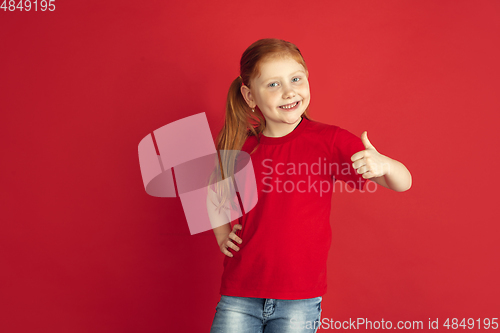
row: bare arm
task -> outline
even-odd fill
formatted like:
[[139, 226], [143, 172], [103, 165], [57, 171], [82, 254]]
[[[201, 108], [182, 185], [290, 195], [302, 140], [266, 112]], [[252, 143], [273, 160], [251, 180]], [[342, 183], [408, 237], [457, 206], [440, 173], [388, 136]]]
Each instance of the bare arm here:
[[398, 192], [402, 192], [408, 190], [411, 186], [412, 182], [412, 178], [410, 173], [406, 167], [400, 162], [390, 158], [384, 155], [384, 164], [387, 168], [384, 175], [378, 177], [374, 177], [369, 180], [376, 182], [379, 185]]
[[231, 231], [231, 228], [229, 223], [228, 223], [221, 226], [214, 228], [213, 229], [219, 247], [222, 245], [223, 241], [227, 239]]
[[207, 209], [209, 217], [217, 242], [222, 253], [231, 257], [234, 255], [228, 250], [229, 247], [239, 252], [239, 247], [232, 242], [231, 240], [237, 241], [240, 245], [242, 243], [242, 239], [235, 234], [234, 230], [241, 229], [241, 224], [235, 224], [233, 232], [231, 229], [230, 220], [224, 209], [221, 209], [220, 212], [216, 209], [216, 204], [218, 201], [215, 192], [208, 188], [207, 203]]

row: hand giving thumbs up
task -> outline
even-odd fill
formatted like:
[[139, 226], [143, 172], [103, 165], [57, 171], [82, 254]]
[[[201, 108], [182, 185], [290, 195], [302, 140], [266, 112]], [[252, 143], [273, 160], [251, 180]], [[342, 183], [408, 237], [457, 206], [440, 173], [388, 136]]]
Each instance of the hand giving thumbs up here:
[[383, 155], [378, 152], [368, 139], [367, 135], [367, 131], [364, 131], [361, 136], [361, 139], [364, 146], [365, 150], [360, 151], [352, 155], [351, 159], [354, 163], [352, 164], [354, 169], [366, 179], [383, 176], [389, 172], [389, 168], [388, 157]]

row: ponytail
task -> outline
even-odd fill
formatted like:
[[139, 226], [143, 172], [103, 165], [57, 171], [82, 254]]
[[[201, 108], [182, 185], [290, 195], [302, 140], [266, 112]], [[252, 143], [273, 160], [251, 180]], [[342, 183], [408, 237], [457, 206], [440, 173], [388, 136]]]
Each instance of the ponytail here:
[[[238, 76], [231, 84], [227, 96], [225, 121], [222, 129], [219, 133], [216, 140], [216, 146], [219, 156], [219, 162], [215, 167], [214, 173], [210, 176], [210, 183], [215, 190], [219, 204], [214, 203], [219, 211], [226, 205], [230, 195], [234, 190], [234, 170], [237, 157], [248, 136], [255, 135], [259, 140], [259, 135], [265, 127], [265, 118], [259, 113], [252, 111], [241, 94], [241, 87], [243, 83], [242, 77]], [[235, 201], [231, 199], [230, 203], [233, 209], [237, 209]], [[232, 181], [226, 182], [221, 181], [231, 176]], [[223, 174], [226, 170], [226, 175]]]

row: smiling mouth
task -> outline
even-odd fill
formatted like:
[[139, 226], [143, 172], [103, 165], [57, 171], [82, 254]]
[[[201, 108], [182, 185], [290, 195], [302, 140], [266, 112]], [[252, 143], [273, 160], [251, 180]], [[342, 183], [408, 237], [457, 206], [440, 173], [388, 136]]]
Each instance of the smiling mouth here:
[[293, 109], [297, 107], [299, 105], [300, 101], [297, 101], [297, 102], [285, 105], [279, 106], [280, 109], [288, 110]]

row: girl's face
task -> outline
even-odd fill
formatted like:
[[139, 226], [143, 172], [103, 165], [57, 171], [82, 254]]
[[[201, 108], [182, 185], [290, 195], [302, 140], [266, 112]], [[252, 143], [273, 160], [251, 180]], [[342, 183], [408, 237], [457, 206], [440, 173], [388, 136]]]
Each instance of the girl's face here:
[[310, 100], [310, 95], [308, 79], [308, 74], [303, 66], [290, 57], [283, 59], [279, 58], [275, 59], [270, 59], [260, 63], [260, 76], [251, 80], [251, 89], [242, 85], [241, 92], [248, 104], [252, 108], [258, 106], [266, 120], [266, 128], [263, 135], [270, 136], [282, 136], [290, 132], [300, 121], [301, 114], [305, 111], [309, 104]]

